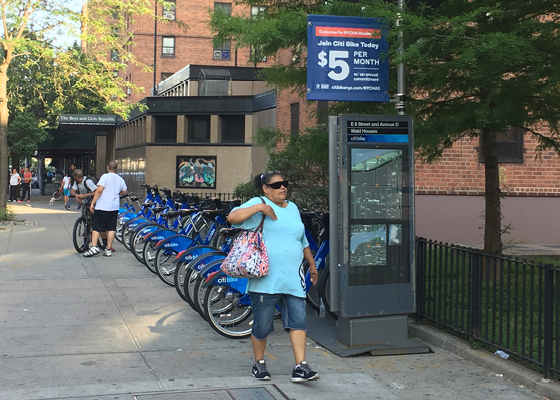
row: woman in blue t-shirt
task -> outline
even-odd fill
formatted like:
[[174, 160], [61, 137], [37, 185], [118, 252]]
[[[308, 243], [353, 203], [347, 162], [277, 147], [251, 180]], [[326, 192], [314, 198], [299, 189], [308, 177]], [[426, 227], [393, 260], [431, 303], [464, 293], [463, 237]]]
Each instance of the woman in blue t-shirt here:
[[253, 182], [256, 188], [263, 191], [264, 196], [254, 198], [233, 210], [229, 215], [228, 220], [237, 227], [250, 230], [256, 229], [265, 215], [263, 234], [269, 261], [269, 275], [256, 279], [249, 279], [248, 288], [250, 295], [254, 320], [251, 337], [255, 360], [252, 369], [252, 376], [259, 380], [269, 380], [270, 376], [264, 358], [267, 336], [274, 330], [273, 323], [276, 304], [281, 311], [284, 329], [288, 331], [293, 349], [296, 364], [292, 372], [292, 382], [301, 382], [319, 379], [319, 375], [309, 367], [305, 360], [306, 341], [305, 278], [301, 268], [303, 257], [308, 261], [312, 284], [317, 284], [318, 274], [314, 260], [304, 233], [304, 228], [297, 206], [293, 203], [286, 200], [288, 184], [278, 171], [270, 171], [256, 177]]

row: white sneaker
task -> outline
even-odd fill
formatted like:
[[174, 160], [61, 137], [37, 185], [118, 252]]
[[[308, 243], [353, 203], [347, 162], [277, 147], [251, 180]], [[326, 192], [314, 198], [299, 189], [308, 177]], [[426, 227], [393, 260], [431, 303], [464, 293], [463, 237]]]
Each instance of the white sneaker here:
[[112, 253], [110, 249], [106, 249], [104, 255], [104, 256], [109, 257], [113, 256], [112, 255]]

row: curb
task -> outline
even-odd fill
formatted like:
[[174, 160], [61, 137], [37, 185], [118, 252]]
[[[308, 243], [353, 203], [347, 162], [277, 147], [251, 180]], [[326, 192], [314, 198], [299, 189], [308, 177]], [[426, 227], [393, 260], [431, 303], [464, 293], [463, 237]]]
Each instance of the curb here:
[[538, 395], [544, 397], [551, 399], [560, 399], [560, 383], [554, 381], [548, 382], [543, 379], [542, 375], [523, 367], [515, 362], [504, 359], [499, 356], [484, 350], [475, 350], [471, 348], [470, 344], [458, 338], [427, 325], [415, 325], [413, 320], [409, 318], [409, 333], [422, 340], [430, 344], [455, 354], [466, 360], [471, 362], [480, 367], [484, 368], [497, 374], [503, 374], [504, 377], [532, 391]]

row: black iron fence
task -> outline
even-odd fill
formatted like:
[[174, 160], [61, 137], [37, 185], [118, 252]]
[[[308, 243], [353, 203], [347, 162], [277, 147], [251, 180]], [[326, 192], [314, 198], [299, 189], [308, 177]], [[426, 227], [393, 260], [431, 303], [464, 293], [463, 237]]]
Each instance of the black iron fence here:
[[560, 374], [560, 269], [549, 265], [540, 265], [513, 258], [486, 254], [479, 250], [418, 238], [416, 242], [417, 286], [417, 322], [426, 319], [503, 351], [521, 360], [542, 367], [545, 379], [553, 373]]

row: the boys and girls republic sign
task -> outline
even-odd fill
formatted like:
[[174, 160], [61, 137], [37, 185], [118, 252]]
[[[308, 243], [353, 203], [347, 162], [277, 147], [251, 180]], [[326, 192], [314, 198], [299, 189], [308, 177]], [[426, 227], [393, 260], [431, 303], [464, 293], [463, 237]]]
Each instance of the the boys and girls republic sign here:
[[384, 26], [382, 20], [370, 18], [327, 16], [323, 15], [308, 15], [308, 51], [307, 100], [354, 101], [362, 101], [379, 102], [390, 101], [388, 90], [388, 43], [383, 34]]

